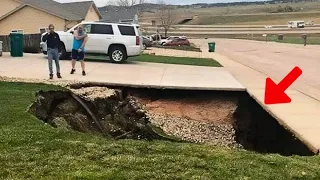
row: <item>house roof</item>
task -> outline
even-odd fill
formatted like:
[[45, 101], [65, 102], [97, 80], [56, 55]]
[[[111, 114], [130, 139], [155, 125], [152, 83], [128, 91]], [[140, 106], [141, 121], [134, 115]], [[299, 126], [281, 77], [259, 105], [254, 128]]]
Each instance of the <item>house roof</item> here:
[[73, 11], [70, 11], [64, 8], [62, 4], [52, 0], [21, 0], [22, 2], [27, 4], [38, 8], [55, 15], [65, 19], [68, 20], [81, 20], [82, 18], [77, 14], [73, 13]]
[[62, 7], [62, 8], [74, 13], [75, 14], [79, 15], [80, 17], [84, 19], [86, 16], [90, 7], [93, 6], [94, 10], [96, 11], [100, 18], [102, 18], [102, 14], [101, 16], [100, 12], [97, 7], [93, 1], [84, 1], [82, 2], [65, 3], [59, 4], [64, 7]]
[[134, 19], [135, 15], [139, 12], [138, 11], [137, 9], [133, 9], [117, 8], [111, 9], [113, 8], [100, 8], [100, 11], [102, 15], [102, 20], [100, 21], [107, 22], [118, 22], [119, 20], [123, 20]]
[[71, 3], [59, 3], [55, 1], [51, 0], [16, 0], [22, 3], [22, 5], [16, 8], [0, 18], [0, 20], [1, 20], [7, 17], [26, 6], [29, 6], [40, 10], [45, 11], [48, 13], [70, 21], [77, 20], [77, 21], [84, 20], [91, 6], [91, 4], [101, 18], [103, 18], [102, 17], [94, 2], [92, 1], [79, 2]]

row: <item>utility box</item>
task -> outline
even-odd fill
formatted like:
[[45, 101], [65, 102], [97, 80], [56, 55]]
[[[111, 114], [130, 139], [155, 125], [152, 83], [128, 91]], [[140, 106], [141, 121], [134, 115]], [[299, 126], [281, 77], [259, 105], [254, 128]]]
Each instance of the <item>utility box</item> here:
[[307, 34], [302, 34], [301, 36], [304, 41], [304, 46], [308, 45], [307, 44]]
[[209, 52], [215, 52], [215, 48], [216, 44], [215, 42], [212, 42], [208, 43], [209, 48]]
[[0, 56], [2, 56], [3, 50], [3, 43], [4, 42], [0, 41]]
[[278, 34], [278, 40], [281, 41], [283, 40], [284, 35], [282, 34]]
[[22, 57], [23, 55], [23, 34], [21, 33], [12, 32], [11, 34], [10, 32], [10, 42], [11, 48], [10, 55], [13, 57]]

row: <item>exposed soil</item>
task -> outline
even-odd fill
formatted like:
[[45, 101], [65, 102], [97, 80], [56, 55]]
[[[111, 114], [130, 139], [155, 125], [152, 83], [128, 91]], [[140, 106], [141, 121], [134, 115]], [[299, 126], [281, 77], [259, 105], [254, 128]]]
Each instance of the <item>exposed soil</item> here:
[[136, 97], [143, 105], [152, 123], [161, 128], [165, 133], [193, 142], [204, 143], [235, 148], [240, 146], [235, 139], [235, 132], [233, 126], [234, 119], [233, 114], [236, 110], [238, 105], [238, 101], [234, 93], [208, 92], [199, 91], [198, 94], [194, 91], [170, 91], [170, 92], [162, 90], [144, 90], [143, 93], [134, 90], [129, 92], [132, 96]]
[[230, 123], [234, 122], [233, 121], [232, 113], [236, 110], [237, 106], [237, 102], [233, 101], [208, 99], [196, 99], [193, 97], [191, 98], [184, 98], [179, 100], [167, 99], [160, 99], [153, 101], [149, 98], [150, 99], [144, 98], [138, 98], [139, 101], [145, 105], [146, 110], [153, 114], [158, 114], [175, 117], [198, 121], [203, 122], [213, 122], [223, 124]]
[[116, 139], [126, 138], [137, 139], [144, 139], [148, 140], [155, 139], [166, 139], [157, 133], [149, 126], [149, 122], [145, 114], [137, 105], [133, 98], [129, 97], [121, 101], [114, 90], [109, 90], [103, 96], [92, 98], [92, 96], [85, 96], [92, 100], [90, 101], [86, 100], [86, 99], [67, 91], [49, 91], [45, 92], [41, 91], [36, 94], [37, 98], [28, 111], [33, 114], [38, 118], [45, 122], [50, 124], [55, 127], [59, 128], [79, 131], [85, 133], [99, 134], [108, 137], [112, 137]]

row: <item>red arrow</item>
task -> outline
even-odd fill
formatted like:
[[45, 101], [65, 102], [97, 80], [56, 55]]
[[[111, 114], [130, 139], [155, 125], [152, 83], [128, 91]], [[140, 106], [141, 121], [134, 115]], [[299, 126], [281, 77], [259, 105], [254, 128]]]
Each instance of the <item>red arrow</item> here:
[[265, 96], [264, 103], [267, 104], [275, 104], [286, 103], [290, 103], [291, 101], [290, 97], [285, 93], [285, 91], [292, 83], [296, 81], [298, 77], [302, 74], [302, 70], [298, 67], [295, 67], [278, 85], [274, 83], [271, 78], [267, 78], [266, 81]]

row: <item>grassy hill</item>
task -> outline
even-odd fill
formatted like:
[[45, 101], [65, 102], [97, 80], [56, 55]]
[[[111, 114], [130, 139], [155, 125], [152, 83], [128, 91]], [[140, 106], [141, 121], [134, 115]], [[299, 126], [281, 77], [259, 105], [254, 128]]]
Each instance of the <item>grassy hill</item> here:
[[314, 21], [314, 23], [320, 23], [320, 12], [310, 12], [306, 13], [288, 13], [266, 14], [268, 13], [260, 14], [253, 14], [231, 15], [218, 16], [204, 15], [200, 15], [199, 18], [189, 22], [188, 24], [199, 25], [204, 25], [223, 24], [244, 25], [283, 25], [287, 23], [288, 21], [293, 20], [297, 20]]
[[[307, 2], [304, 1], [296, 3], [266, 4], [236, 5], [232, 6], [219, 7], [201, 8], [201, 6], [182, 6], [175, 9], [178, 14], [191, 14], [198, 18], [196, 18], [187, 24], [200, 25], [228, 24], [239, 24], [262, 25], [281, 25], [285, 24], [290, 20], [303, 20], [307, 21], [311, 20], [316, 23], [320, 23], [320, 1], [312, 2]], [[145, 13], [142, 18], [141, 17], [142, 22], [146, 22], [151, 23], [151, 20], [156, 19], [155, 13]]]

